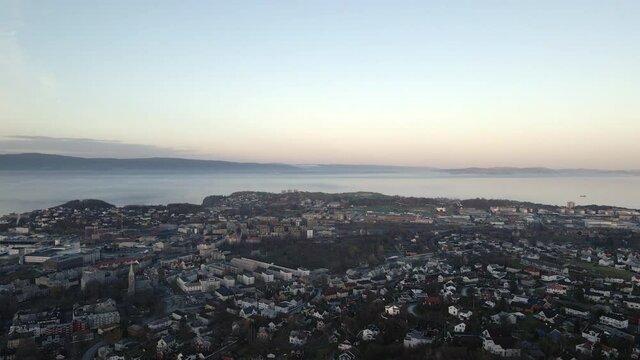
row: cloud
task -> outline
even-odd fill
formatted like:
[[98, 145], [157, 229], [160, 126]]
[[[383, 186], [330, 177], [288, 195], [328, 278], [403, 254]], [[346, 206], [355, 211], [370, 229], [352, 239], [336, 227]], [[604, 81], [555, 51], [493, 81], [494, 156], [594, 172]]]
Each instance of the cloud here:
[[111, 140], [105, 140], [86, 138], [69, 138], [59, 137], [15, 135], [0, 137], [0, 153], [20, 153], [33, 152], [73, 156], [90, 157], [108, 157], [125, 158], [148, 157], [193, 157], [189, 151], [152, 145], [134, 144]]

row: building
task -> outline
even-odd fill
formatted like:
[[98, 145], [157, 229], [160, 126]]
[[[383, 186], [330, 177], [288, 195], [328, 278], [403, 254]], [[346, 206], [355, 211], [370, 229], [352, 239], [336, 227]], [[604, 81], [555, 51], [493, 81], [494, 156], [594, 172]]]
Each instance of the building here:
[[73, 315], [73, 320], [76, 321], [85, 323], [89, 329], [94, 330], [103, 327], [114, 325], [120, 323], [120, 315], [117, 309], [115, 300], [108, 298], [106, 299], [102, 299], [92, 304], [82, 305], [74, 304]]
[[202, 292], [203, 291], [202, 284], [198, 281], [190, 281], [187, 279], [182, 279], [184, 278], [180, 276], [176, 278], [176, 283], [181, 290], [186, 293]]
[[599, 343], [603, 335], [603, 332], [594, 330], [595, 329], [591, 329], [582, 331], [581, 336], [587, 340], [592, 343]]
[[400, 314], [400, 308], [398, 305], [392, 304], [394, 305], [386, 305], [385, 308], [385, 313], [389, 315], [395, 316]]
[[135, 274], [133, 268], [133, 264], [131, 264], [128, 276], [128, 288], [127, 295], [132, 298], [135, 294]]
[[51, 309], [51, 310], [40, 312], [18, 312], [14, 315], [12, 323], [9, 329], [9, 336], [18, 336], [28, 334], [31, 336], [39, 337], [51, 332], [51, 330], [61, 326], [61, 312], [57, 309]]
[[619, 314], [610, 313], [612, 314], [605, 314], [601, 316], [600, 317], [600, 323], [620, 329], [626, 329], [628, 326], [628, 320], [621, 315]]
[[252, 274], [246, 273], [242, 273], [244, 274], [238, 274], [237, 277], [237, 282], [246, 285], [253, 285], [255, 282], [255, 278]]
[[81, 277], [80, 286], [81, 284], [81, 290], [84, 291], [88, 283], [95, 281], [100, 284], [104, 284], [106, 282], [106, 277], [107, 273], [105, 271], [90, 267], [83, 269]]
[[307, 334], [301, 331], [293, 330], [290, 333], [289, 338], [289, 342], [291, 345], [298, 346], [302, 346], [306, 344], [307, 340]]
[[548, 286], [547, 285], [546, 291], [548, 294], [561, 295], [567, 295], [567, 293], [568, 287], [564, 285], [558, 284], [552, 284]]
[[588, 318], [590, 314], [588, 310], [584, 310], [568, 307], [564, 306], [565, 314], [567, 315], [574, 316], [584, 318]]
[[493, 355], [504, 357], [520, 357], [520, 350], [517, 345], [517, 340], [509, 334], [504, 334], [491, 330], [486, 330], [482, 332], [483, 344], [483, 349]]
[[413, 348], [417, 347], [431, 344], [434, 340], [430, 337], [426, 336], [423, 332], [416, 330], [410, 330], [405, 336], [403, 343], [404, 348]]

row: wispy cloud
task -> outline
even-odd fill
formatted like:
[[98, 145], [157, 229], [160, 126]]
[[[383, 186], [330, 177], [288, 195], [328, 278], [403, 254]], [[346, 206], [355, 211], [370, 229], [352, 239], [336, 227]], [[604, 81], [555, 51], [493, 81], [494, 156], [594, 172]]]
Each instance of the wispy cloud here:
[[88, 157], [109, 157], [124, 158], [147, 157], [194, 157], [192, 153], [186, 150], [150, 145], [126, 143], [113, 140], [105, 140], [86, 138], [73, 138], [37, 136], [13, 135], [11, 136], [0, 137], [0, 153], [20, 153], [33, 152]]

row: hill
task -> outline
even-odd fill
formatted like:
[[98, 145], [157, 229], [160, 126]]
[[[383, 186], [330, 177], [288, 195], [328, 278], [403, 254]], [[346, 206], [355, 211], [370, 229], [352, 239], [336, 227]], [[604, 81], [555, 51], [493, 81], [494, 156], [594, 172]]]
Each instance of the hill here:
[[520, 177], [551, 176], [640, 176], [640, 170], [608, 170], [586, 169], [553, 169], [541, 167], [489, 167], [449, 168], [373, 165], [340, 165], [330, 164], [308, 165], [293, 165], [274, 163], [235, 162], [215, 160], [203, 160], [159, 157], [122, 159], [114, 158], [89, 158], [37, 153], [24, 153], [22, 154], [0, 154], [0, 171], [165, 171], [239, 172], [250, 173], [285, 173], [308, 174], [400, 174], [412, 176], [493, 176], [497, 177], [504, 176]]
[[454, 175], [485, 176], [609, 176], [613, 175], [628, 176], [636, 176], [640, 175], [640, 171], [636, 170], [609, 170], [587, 169], [554, 169], [542, 167], [491, 167], [487, 168], [473, 167], [468, 168], [446, 169], [441, 169], [441, 171]]
[[77, 210], [90, 209], [94, 210], [98, 210], [114, 208], [115, 206], [104, 201], [95, 199], [85, 199], [83, 200], [75, 200], [69, 201], [63, 204], [55, 207], [58, 208], [67, 208]]
[[87, 158], [35, 153], [26, 153], [24, 154], [6, 154], [0, 155], [0, 171], [6, 170], [19, 171], [109, 171], [122, 170], [145, 171], [173, 171], [177, 170], [202, 171], [251, 172], [257, 171], [278, 172], [291, 171], [297, 168], [289, 165], [232, 162], [212, 160], [200, 160], [176, 158], [143, 158], [127, 159], [105, 158]]

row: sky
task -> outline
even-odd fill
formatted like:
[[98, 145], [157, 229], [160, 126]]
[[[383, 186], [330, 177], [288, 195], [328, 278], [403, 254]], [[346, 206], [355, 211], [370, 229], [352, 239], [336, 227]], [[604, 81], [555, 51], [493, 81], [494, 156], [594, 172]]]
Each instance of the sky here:
[[408, 165], [448, 167], [485, 166], [542, 166], [560, 168], [640, 169], [640, 1], [563, 0], [475, 1], [332, 1], [63, 1], [0, 0], [0, 153], [36, 151], [71, 155], [129, 157], [172, 156], [239, 161]]

